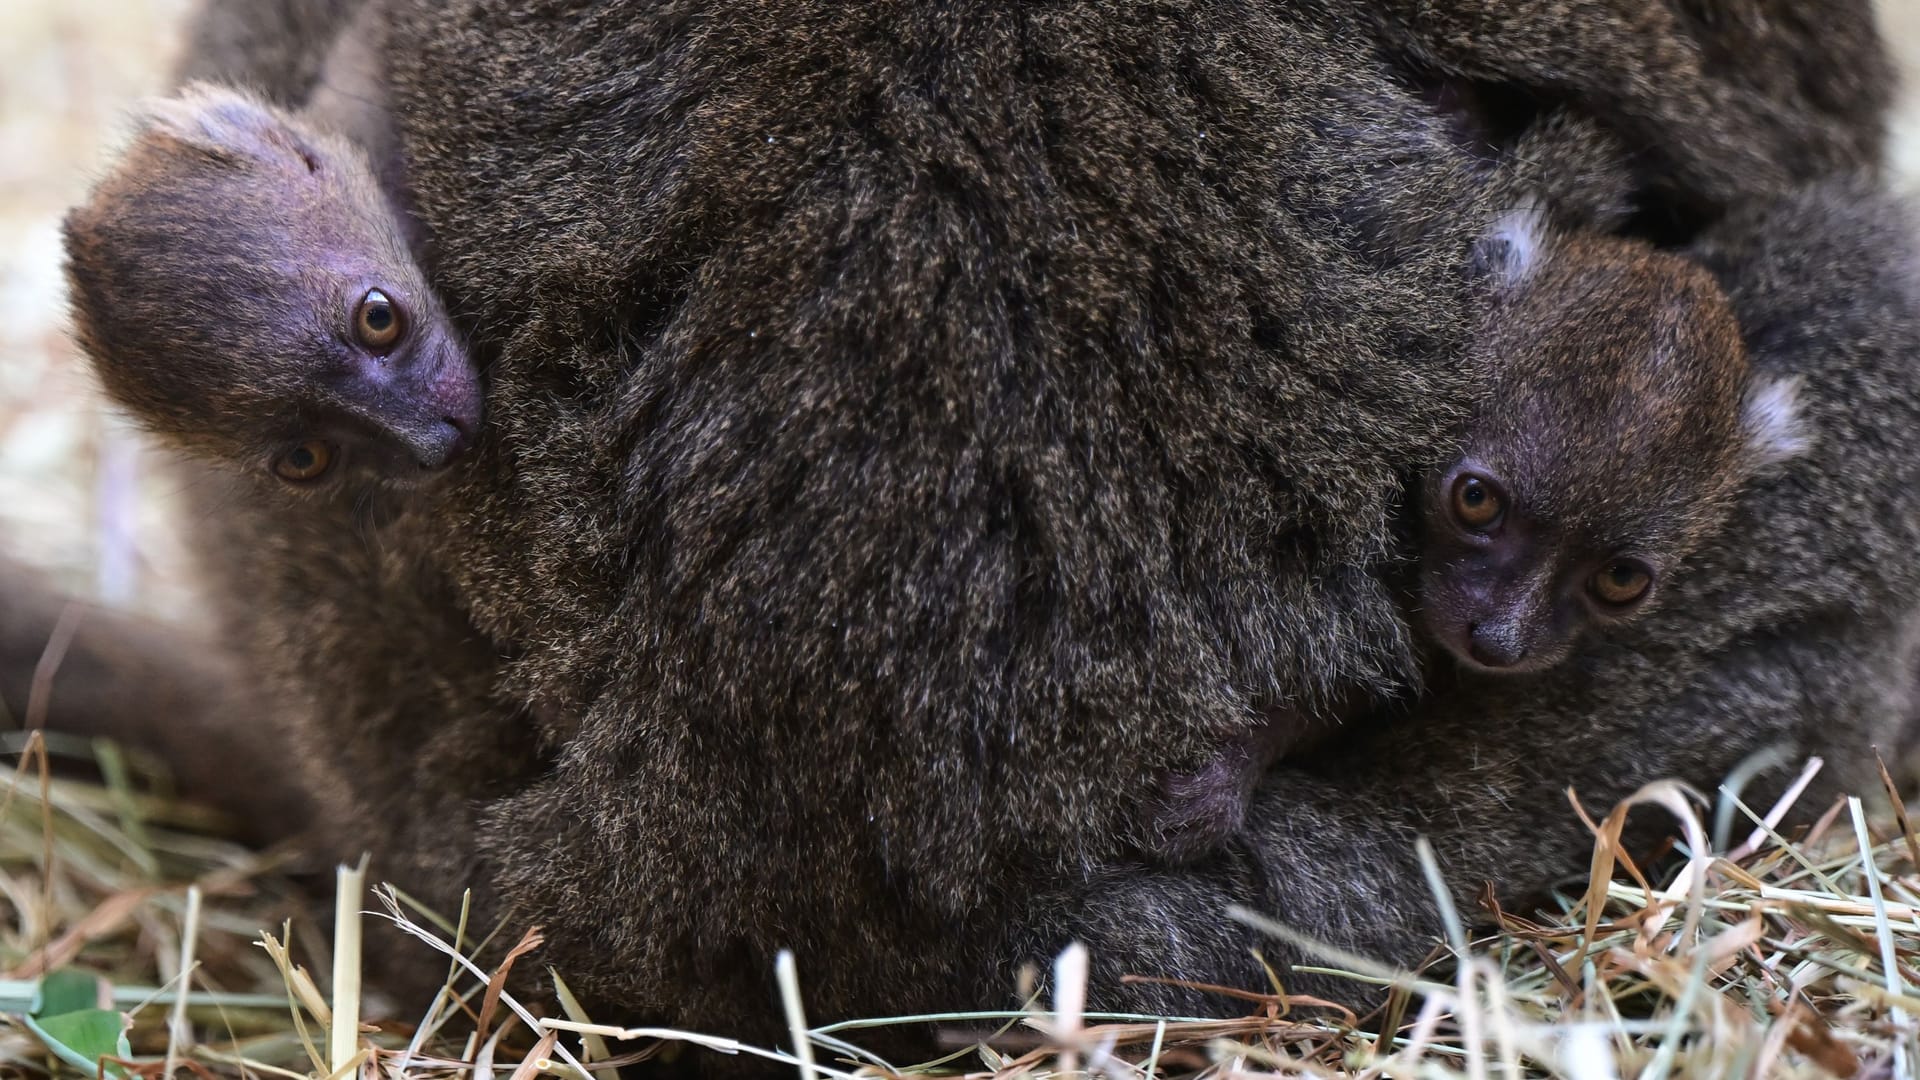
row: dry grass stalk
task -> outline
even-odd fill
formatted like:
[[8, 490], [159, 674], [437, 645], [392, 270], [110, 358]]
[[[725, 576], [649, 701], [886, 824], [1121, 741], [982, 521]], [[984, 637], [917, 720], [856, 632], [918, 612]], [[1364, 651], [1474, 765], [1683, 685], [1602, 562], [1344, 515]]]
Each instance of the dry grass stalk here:
[[[451, 921], [417, 909], [391, 888], [373, 891], [383, 916], [449, 960], [449, 980], [424, 1010], [361, 997], [356, 984], [360, 902], [342, 889], [333, 935], [315, 940], [297, 920], [274, 936], [257, 928], [311, 917], [307, 901], [278, 862], [196, 831], [210, 819], [168, 799], [136, 768], [119, 769], [118, 789], [49, 777], [47, 742], [32, 735], [0, 807], [0, 1011], [23, 1011], [40, 972], [76, 963], [110, 978], [116, 1006], [133, 1013], [134, 1073], [161, 1078], [183, 1069], [207, 1076], [344, 1077], [353, 1073], [438, 1080], [545, 1074], [584, 1080], [678, 1044], [687, 1053], [747, 1054], [783, 1064], [814, 1080], [956, 1072], [972, 1080], [1048, 1080], [1070, 1074], [1137, 1080], [1171, 1077], [1566, 1078], [1905, 1075], [1920, 1059], [1920, 863], [1907, 817], [1893, 814], [1878, 839], [1858, 802], [1792, 813], [1816, 765], [1763, 815], [1725, 793], [1714, 836], [1747, 834], [1735, 848], [1715, 854], [1693, 795], [1674, 785], [1654, 785], [1592, 822], [1596, 848], [1588, 877], [1549, 910], [1521, 916], [1482, 896], [1481, 909], [1498, 930], [1475, 939], [1442, 885], [1444, 867], [1422, 850], [1447, 932], [1431, 966], [1407, 973], [1314, 944], [1253, 912], [1231, 913], [1356, 981], [1395, 988], [1384, 1007], [1364, 1016], [1285, 990], [1286, 971], [1265, 988], [1194, 987], [1245, 1013], [1229, 1019], [1104, 1014], [1086, 1010], [1084, 952], [1067, 952], [1054, 969], [1053, 1007], [808, 1024], [792, 958], [777, 965], [792, 1045], [784, 1051], [678, 1029], [596, 1025], [567, 991], [560, 1018], [540, 1015], [507, 992], [508, 970], [538, 953], [539, 932], [472, 941], [464, 909]], [[957, 1051], [932, 1063], [888, 1062], [860, 1046], [863, 1031], [927, 1023], [949, 1032]], [[1683, 848], [1675, 857], [1636, 860], [1623, 843], [1628, 813], [1655, 807], [1674, 818]], [[18, 1029], [0, 1029], [0, 1068], [46, 1071], [48, 1056]], [[332, 962], [333, 995], [323, 994], [293, 953], [299, 935], [302, 953]], [[1784, 830], [1791, 817], [1817, 817], [1814, 827]], [[92, 753], [90, 747], [60, 744], [55, 753]]]

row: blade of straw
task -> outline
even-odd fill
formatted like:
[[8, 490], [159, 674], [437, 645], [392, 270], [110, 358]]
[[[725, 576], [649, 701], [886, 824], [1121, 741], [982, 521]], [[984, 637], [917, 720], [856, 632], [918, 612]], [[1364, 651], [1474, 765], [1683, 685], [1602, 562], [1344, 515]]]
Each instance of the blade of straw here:
[[192, 1036], [187, 1020], [187, 1011], [192, 973], [195, 963], [203, 893], [196, 884], [188, 887], [183, 922], [181, 945], [180, 979], [169, 1021], [169, 1034], [162, 1076], [167, 1080], [171, 1080], [178, 1066], [180, 1046], [191, 1042]]
[[368, 858], [364, 855], [356, 867], [340, 865], [337, 870], [332, 987], [333, 991], [329, 1043], [329, 1064], [334, 1073], [342, 1072], [355, 1057], [359, 1040], [359, 1013], [361, 990], [361, 933], [360, 916]]
[[[1905, 993], [1900, 973], [1886, 904], [1883, 897], [1878, 872], [1873, 859], [1873, 844], [1867, 828], [1862, 801], [1857, 797], [1849, 796], [1847, 802], [1852, 819], [1864, 875], [1874, 910], [1876, 935], [1884, 971], [1886, 989], [1897, 999]], [[1894, 1040], [1893, 1075], [1910, 1076], [1906, 1059], [1906, 1039]], [[1902, 1018], [1896, 1017], [1896, 1025], [1905, 1028]]]
[[776, 956], [776, 975], [795, 1056], [799, 1060], [799, 1080], [815, 1080], [815, 1063], [813, 1047], [807, 1028], [800, 996], [795, 957], [790, 950], [781, 949]]

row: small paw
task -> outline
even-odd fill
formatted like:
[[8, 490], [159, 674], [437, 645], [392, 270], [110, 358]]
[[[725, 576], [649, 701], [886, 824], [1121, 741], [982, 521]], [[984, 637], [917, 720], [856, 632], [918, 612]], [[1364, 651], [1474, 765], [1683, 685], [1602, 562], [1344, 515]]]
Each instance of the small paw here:
[[1248, 797], [1240, 770], [1228, 762], [1217, 761], [1194, 773], [1169, 773], [1162, 779], [1160, 800], [1154, 806], [1146, 843], [1150, 854], [1173, 864], [1192, 863], [1212, 852], [1244, 826]]

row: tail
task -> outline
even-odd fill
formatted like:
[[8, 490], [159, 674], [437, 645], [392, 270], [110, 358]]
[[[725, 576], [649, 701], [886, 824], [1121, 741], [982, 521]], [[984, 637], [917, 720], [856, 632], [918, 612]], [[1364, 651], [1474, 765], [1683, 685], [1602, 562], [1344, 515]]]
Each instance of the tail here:
[[158, 757], [169, 767], [183, 794], [230, 814], [242, 839], [267, 844], [302, 833], [313, 819], [307, 794], [292, 785], [292, 778], [261, 776], [259, 762], [283, 760], [265, 703], [245, 678], [243, 667], [216, 646], [174, 627], [88, 604], [59, 593], [26, 568], [0, 557], [0, 706], [16, 726], [33, 724], [54, 732], [107, 738]]

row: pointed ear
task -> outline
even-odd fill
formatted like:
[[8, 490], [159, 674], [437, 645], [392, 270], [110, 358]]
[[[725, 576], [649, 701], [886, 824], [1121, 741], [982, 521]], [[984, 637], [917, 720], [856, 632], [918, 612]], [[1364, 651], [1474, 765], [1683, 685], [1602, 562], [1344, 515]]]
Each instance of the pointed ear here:
[[1766, 469], [1804, 454], [1811, 447], [1812, 437], [1801, 411], [1799, 393], [1804, 380], [1798, 375], [1784, 378], [1754, 377], [1749, 386], [1741, 419], [1746, 436], [1749, 461], [1756, 470]]
[[1496, 291], [1507, 291], [1522, 284], [1539, 264], [1547, 245], [1545, 213], [1530, 196], [1497, 217], [1489, 229], [1474, 245], [1470, 264], [1476, 274], [1491, 278]]
[[229, 87], [194, 82], [176, 96], [148, 101], [137, 118], [141, 136], [159, 136], [226, 160], [259, 162], [286, 167], [300, 166], [311, 172], [317, 168], [318, 156], [286, 113], [251, 95]]

